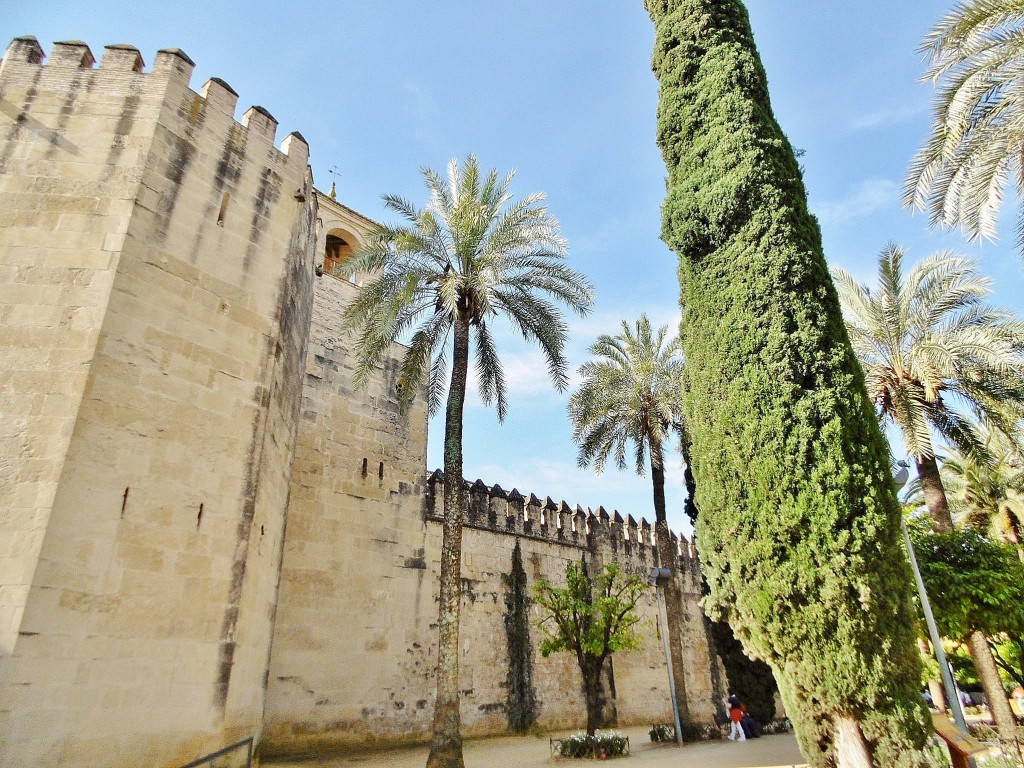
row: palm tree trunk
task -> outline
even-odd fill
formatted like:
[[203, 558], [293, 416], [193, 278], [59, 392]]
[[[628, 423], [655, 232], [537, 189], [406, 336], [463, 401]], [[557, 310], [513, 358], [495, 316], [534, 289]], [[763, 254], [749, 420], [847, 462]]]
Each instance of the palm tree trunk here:
[[447, 400], [444, 451], [444, 502], [440, 570], [437, 684], [431, 749], [426, 764], [427, 768], [464, 768], [460, 728], [460, 705], [458, 692], [459, 672], [459, 625], [461, 602], [461, 562], [462, 514], [464, 490], [462, 441], [463, 417], [469, 354], [469, 325], [466, 319], [459, 317], [454, 324], [454, 345], [452, 379]]
[[683, 645], [682, 595], [676, 561], [677, 555], [671, 539], [667, 519], [667, 508], [665, 496], [665, 476], [662, 447], [660, 443], [652, 439], [650, 443], [650, 458], [656, 523], [655, 528], [659, 564], [672, 570], [672, 575], [665, 587], [666, 618], [668, 627], [668, 640], [680, 720], [682, 724], [691, 724], [685, 686]]
[[692, 442], [688, 429], [684, 428], [681, 438], [680, 445], [684, 466], [684, 483], [687, 494], [684, 511], [691, 523], [695, 526], [699, 511], [696, 502], [696, 481], [692, 470], [691, 451]]
[[926, 507], [933, 522], [935, 530], [945, 532], [953, 529], [953, 524], [946, 496], [935, 457], [933, 455], [928, 457], [916, 456], [915, 460], [920, 481], [925, 498]]
[[968, 645], [992, 715], [1001, 739], [1013, 739], [1015, 734], [1015, 720], [1004, 688], [990, 647], [983, 633], [975, 631], [968, 638]]

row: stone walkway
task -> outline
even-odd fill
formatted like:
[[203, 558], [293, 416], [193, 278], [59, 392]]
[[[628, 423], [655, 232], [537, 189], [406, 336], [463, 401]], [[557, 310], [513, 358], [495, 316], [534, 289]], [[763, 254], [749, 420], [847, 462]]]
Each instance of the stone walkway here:
[[[792, 734], [765, 736], [742, 743], [725, 741], [688, 744], [681, 746], [651, 743], [646, 728], [620, 728], [630, 738], [631, 756], [607, 762], [617, 768], [680, 768], [687, 766], [706, 768], [801, 768], [807, 765]], [[464, 742], [465, 768], [536, 768], [542, 766], [591, 766], [594, 762], [551, 758], [548, 737], [504, 737]], [[376, 752], [299, 761], [262, 761], [261, 766], [267, 768], [424, 768], [428, 751], [426, 746], [386, 752]]]

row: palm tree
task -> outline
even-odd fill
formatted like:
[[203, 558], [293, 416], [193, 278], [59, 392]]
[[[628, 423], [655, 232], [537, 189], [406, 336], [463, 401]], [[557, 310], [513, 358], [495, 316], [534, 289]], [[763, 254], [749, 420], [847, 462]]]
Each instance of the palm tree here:
[[[879, 257], [879, 285], [875, 292], [838, 267], [833, 270], [851, 343], [864, 371], [867, 386], [882, 424], [893, 423], [900, 429], [908, 452], [914, 456], [926, 506], [936, 530], [952, 531], [953, 520], [935, 454], [932, 432], [974, 460], [991, 461], [984, 439], [976, 424], [953, 407], [956, 403], [974, 412], [974, 416], [1009, 432], [1020, 417], [1024, 396], [1024, 325], [1010, 313], [989, 308], [982, 303], [989, 281], [977, 275], [971, 260], [942, 253], [931, 256], [913, 268], [904, 279], [902, 268], [903, 251], [890, 243]], [[999, 729], [1012, 734], [1013, 720], [987, 640], [981, 632], [974, 632], [967, 641]]]
[[977, 274], [971, 260], [946, 253], [935, 254], [918, 264], [904, 277], [902, 266], [905, 251], [890, 243], [879, 256], [879, 284], [875, 290], [859, 284], [841, 268], [832, 269], [851, 342], [864, 370], [867, 386], [883, 426], [892, 422], [899, 428], [908, 452], [914, 457], [930, 515], [939, 530], [951, 530], [952, 520], [936, 460], [933, 433], [966, 455], [985, 460], [989, 459], [982, 434], [962, 409], [1010, 434], [1024, 410], [1024, 324], [1013, 314], [983, 304], [990, 281]]
[[1020, 555], [1024, 558], [1024, 550], [1019, 549], [1024, 542], [1024, 467], [1019, 451], [1007, 436], [981, 425], [981, 431], [990, 460], [982, 461], [954, 452], [943, 461], [940, 471], [954, 517], [958, 525], [973, 528], [996, 539], [1001, 539], [1016, 545]]
[[[628, 447], [632, 446], [634, 468], [638, 475], [645, 475], [645, 461], [649, 460], [652, 481], [658, 551], [661, 564], [675, 571], [675, 548], [671, 539], [666, 516], [664, 446], [672, 432], [679, 434], [683, 446], [683, 358], [678, 338], [667, 340], [668, 326], [662, 326], [655, 334], [645, 313], [635, 321], [635, 329], [623, 320], [621, 333], [615, 336], [601, 335], [588, 351], [598, 359], [585, 362], [579, 369], [583, 382], [569, 400], [568, 410], [573, 426], [573, 439], [579, 445], [578, 464], [581, 468], [593, 465], [598, 474], [602, 473], [610, 456], [620, 471], [627, 468]], [[666, 599], [674, 675], [681, 721], [688, 722], [682, 660], [681, 594], [673, 578], [666, 587]]]
[[[501, 314], [526, 338], [541, 345], [554, 386], [564, 390], [568, 380], [563, 352], [568, 330], [554, 299], [582, 316], [589, 310], [593, 292], [586, 277], [564, 265], [567, 249], [557, 221], [541, 203], [545, 196], [533, 193], [515, 202], [508, 191], [514, 172], [501, 179], [494, 170], [482, 175], [476, 158], [469, 154], [461, 168], [454, 158], [448, 165], [446, 179], [431, 169], [421, 171], [431, 197], [423, 210], [399, 196], [384, 196], [385, 206], [405, 219], [403, 224], [381, 227], [377, 237], [351, 259], [346, 268], [378, 274], [346, 309], [342, 324], [356, 334], [357, 384], [377, 369], [393, 341], [408, 338], [410, 343], [400, 366], [400, 402], [405, 409], [425, 388], [429, 412], [435, 413], [447, 388], [444, 448], [444, 502], [440, 578], [437, 688], [429, 766], [463, 766], [458, 689], [458, 667], [463, 479], [463, 415], [471, 342], [475, 342], [475, 361], [483, 403], [496, 403], [499, 420], [504, 420], [507, 408], [504, 376], [490, 323]], [[446, 375], [449, 350], [452, 366], [450, 384]]]
[[[926, 78], [937, 85], [936, 105], [931, 134], [912, 162], [904, 186], [904, 205], [928, 211], [932, 225], [960, 226], [970, 239], [996, 237], [996, 219], [1008, 179], [1015, 179], [1018, 189], [1024, 182], [1022, 155], [1024, 148], [1024, 5], [1018, 0], [963, 0], [934, 27], [920, 48], [929, 57]], [[1018, 222], [1018, 238], [1024, 246], [1024, 216]]]

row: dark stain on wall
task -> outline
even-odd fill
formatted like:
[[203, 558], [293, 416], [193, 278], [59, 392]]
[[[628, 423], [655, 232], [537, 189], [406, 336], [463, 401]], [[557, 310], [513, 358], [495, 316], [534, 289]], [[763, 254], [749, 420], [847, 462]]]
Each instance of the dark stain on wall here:
[[504, 622], [509, 659], [505, 685], [507, 692], [507, 702], [501, 705], [481, 705], [481, 711], [493, 711], [484, 707], [502, 707], [506, 713], [509, 729], [515, 733], [526, 733], [540, 715], [540, 705], [533, 684], [534, 663], [533, 648], [530, 636], [529, 608], [530, 602], [526, 573], [523, 564], [521, 548], [517, 539], [512, 554], [511, 571], [501, 576], [505, 589], [505, 609]]
[[[234, 194], [241, 175], [245, 152], [247, 132], [239, 125], [233, 124], [224, 140], [215, 171], [212, 185], [208, 194], [201, 220], [201, 226], [197, 228], [191, 248], [194, 262], [207, 230], [207, 225], [214, 220], [214, 211], [220, 209], [223, 213], [228, 203], [224, 191], [229, 190], [228, 195]], [[216, 223], [223, 225], [223, 220], [218, 219]]]
[[29, 113], [34, 102], [38, 95], [38, 82], [43, 70], [39, 69], [33, 77], [31, 87], [27, 90], [24, 102], [18, 110], [11, 110], [6, 107], [7, 103], [0, 98], [0, 110], [12, 118], [12, 123], [4, 139], [3, 147], [0, 151], [0, 173], [5, 172], [11, 156], [17, 146], [16, 142], [20, 137], [21, 130], [28, 125], [31, 119]]
[[140, 103], [139, 95], [130, 94], [125, 97], [111, 143], [105, 162], [109, 166], [104, 174], [109, 179], [115, 166], [118, 162], [125, 147], [126, 137], [131, 133]]
[[[261, 174], [253, 204], [253, 213], [250, 228], [249, 239], [243, 263], [243, 271], [248, 273], [251, 265], [251, 261], [256, 252], [268, 224], [270, 209], [278, 200], [280, 196], [281, 177], [270, 168], [265, 168]], [[310, 308], [312, 299], [310, 295]]]
[[[288, 439], [294, 444], [301, 401], [304, 364], [312, 315], [314, 274], [312, 266], [315, 242], [316, 205], [310, 178], [307, 174], [307, 200], [296, 213], [296, 220], [289, 237], [286, 268], [278, 287], [278, 301], [274, 317], [275, 329], [267, 338], [263, 354], [262, 381], [255, 394], [260, 406], [254, 419], [244, 486], [244, 504], [236, 535], [237, 541], [227, 608], [223, 616], [215, 704], [223, 714], [229, 692], [235, 647], [235, 636], [258, 497], [262, 490], [260, 480], [265, 467], [264, 448], [280, 439]], [[274, 555], [279, 579], [286, 522], [283, 518], [280, 542]], [[289, 435], [267, 434], [268, 428], [282, 423], [291, 427]], [[279, 196], [275, 193], [266, 195], [263, 218]], [[269, 169], [263, 175], [271, 174], [280, 186], [280, 177]], [[281, 515], [285, 514], [286, 498], [281, 500]], [[272, 611], [268, 619], [273, 623], [274, 615]]]
[[190, 165], [196, 152], [196, 148], [187, 138], [175, 136], [171, 140], [167, 158], [162, 175], [169, 182], [160, 196], [157, 206], [155, 232], [156, 237], [161, 239], [166, 236], [169, 223], [172, 216], [182, 189], [181, 184], [186, 172]]

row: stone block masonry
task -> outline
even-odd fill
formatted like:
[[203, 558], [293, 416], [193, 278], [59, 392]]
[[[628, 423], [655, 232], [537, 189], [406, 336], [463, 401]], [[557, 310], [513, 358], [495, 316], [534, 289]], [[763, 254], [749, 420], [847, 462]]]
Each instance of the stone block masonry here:
[[193, 63], [180, 50], [160, 50], [148, 72], [139, 51], [123, 44], [106, 48], [98, 68], [88, 46], [75, 41], [54, 44], [49, 61], [33, 37], [12, 42], [0, 65], [0, 421], [0, 516], [0, 766], [174, 766], [259, 730], [312, 295], [316, 208], [304, 139], [294, 133], [275, 148], [276, 121], [257, 106], [235, 123], [236, 96], [225, 83], [211, 79], [198, 94], [188, 89]]
[[[398, 414], [396, 386], [401, 347], [395, 346], [379, 373], [357, 391], [349, 339], [340, 336], [338, 317], [359, 288], [346, 280], [326, 275], [318, 280], [297, 445], [261, 754], [304, 754], [424, 741], [429, 735], [435, 687], [442, 478], [438, 471], [425, 479], [426, 411], [421, 399], [407, 418]], [[585, 560], [597, 567], [608, 561], [645, 576], [656, 563], [653, 527], [645, 520], [577, 508], [477, 482], [469, 486], [464, 514], [461, 691], [463, 731], [466, 736], [505, 733], [510, 729], [509, 646], [505, 623], [513, 547], [520, 543], [528, 586], [540, 578], [562, 583], [567, 562]], [[611, 708], [622, 723], [672, 722], [653, 590], [641, 608], [649, 635], [642, 650], [614, 658]], [[580, 677], [572, 655], [539, 656], [537, 630], [531, 633], [533, 699], [537, 701], [535, 727], [542, 730], [581, 727], [586, 717]], [[712, 721], [715, 697], [704, 617], [700, 609], [701, 577], [693, 543], [677, 539], [679, 574], [690, 654], [685, 676], [701, 721]], [[341, 208], [326, 199], [320, 205], [325, 229], [343, 226]]]
[[[399, 344], [367, 384], [355, 387], [350, 341], [340, 334], [338, 317], [369, 275], [345, 275], [344, 258], [374, 233], [375, 223], [313, 189], [306, 142], [295, 132], [276, 145], [276, 121], [263, 107], [250, 107], [236, 123], [237, 94], [219, 78], [191, 91], [192, 61], [176, 48], [157, 52], [150, 69], [131, 45], [107, 46], [98, 65], [88, 45], [74, 40], [52, 44], [49, 59], [34, 37], [13, 40], [0, 63], [0, 425], [0, 768], [123, 767], [176, 768], [244, 737], [254, 737], [264, 755], [425, 740], [433, 705], [440, 537], [438, 475], [426, 475], [427, 413], [422, 396], [405, 415], [397, 405]], [[503, 734], [524, 711], [538, 729], [577, 727], [585, 717], [579, 675], [568, 654], [539, 658], [536, 633], [510, 664], [508, 616], [514, 603], [508, 585], [517, 543], [527, 587], [541, 577], [559, 582], [569, 561], [614, 562], [641, 574], [657, 563], [650, 524], [477, 483], [469, 488], [464, 539], [462, 702], [466, 735]], [[639, 652], [617, 656], [608, 686], [610, 710], [624, 723], [671, 720], [653, 590], [642, 609], [649, 635]], [[710, 722], [717, 697], [700, 598], [701, 575], [691, 541], [676, 541], [688, 653], [686, 683], [693, 717]]]

